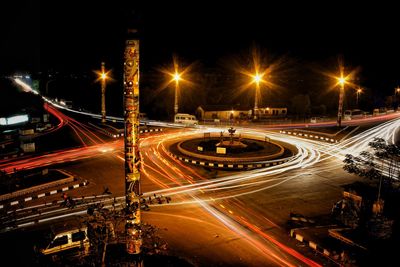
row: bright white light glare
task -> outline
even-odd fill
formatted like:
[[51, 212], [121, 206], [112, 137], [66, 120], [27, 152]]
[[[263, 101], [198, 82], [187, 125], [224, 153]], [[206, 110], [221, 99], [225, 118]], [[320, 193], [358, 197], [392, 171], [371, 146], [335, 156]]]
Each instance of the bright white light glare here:
[[28, 115], [18, 115], [16, 116], [15, 116], [7, 118], [0, 118], [0, 125], [9, 125], [16, 124], [24, 122], [27, 122], [29, 120]]
[[338, 78], [338, 83], [342, 85], [344, 85], [346, 82], [346, 78], [342, 77]]
[[177, 81], [181, 80], [180, 74], [179, 73], [175, 73], [173, 76], [173, 78], [176, 82]]

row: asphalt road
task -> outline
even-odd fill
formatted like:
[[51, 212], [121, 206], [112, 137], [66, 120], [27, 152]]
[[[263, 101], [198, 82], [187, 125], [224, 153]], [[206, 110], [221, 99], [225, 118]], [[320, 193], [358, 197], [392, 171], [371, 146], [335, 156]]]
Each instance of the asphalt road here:
[[[210, 171], [205, 169], [184, 164], [169, 156], [166, 152], [169, 144], [187, 137], [200, 131], [220, 131], [214, 128], [192, 130], [184, 129], [167, 131], [163, 133], [143, 136], [141, 143], [142, 165], [142, 189], [146, 197], [156, 194], [170, 195], [173, 203], [151, 207], [151, 211], [143, 213], [143, 220], [164, 229], [161, 233], [170, 245], [171, 253], [185, 258], [194, 265], [207, 266], [317, 266], [328, 263], [324, 258], [297, 252], [294, 245], [289, 239], [284, 226], [290, 212], [294, 211], [307, 216], [314, 216], [329, 213], [332, 206], [340, 197], [342, 191], [340, 186], [358, 179], [341, 170], [343, 157], [347, 152], [356, 153], [366, 148], [368, 141], [375, 136], [393, 139], [392, 134], [399, 125], [399, 121], [392, 121], [364, 132], [338, 145], [334, 145], [268, 132], [269, 137], [295, 144], [300, 151], [292, 161], [279, 166], [258, 170], [239, 172]], [[49, 164], [54, 164], [90, 181], [89, 186], [71, 191], [70, 195], [76, 197], [101, 194], [107, 186], [114, 196], [122, 196], [124, 189], [124, 169], [122, 143], [118, 142], [108, 143], [85, 147], [80, 154], [75, 155], [71, 164], [69, 156], [57, 161], [58, 154], [51, 158]], [[264, 135], [266, 130], [249, 129], [238, 129], [252, 135]], [[60, 196], [54, 196], [45, 200], [50, 201]], [[35, 159], [31, 159], [29, 163], [35, 165]]]

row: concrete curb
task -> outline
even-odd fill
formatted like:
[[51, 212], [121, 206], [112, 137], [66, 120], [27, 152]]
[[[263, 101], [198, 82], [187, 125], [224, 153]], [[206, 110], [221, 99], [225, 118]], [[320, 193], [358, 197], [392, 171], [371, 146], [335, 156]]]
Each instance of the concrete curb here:
[[13, 159], [24, 155], [24, 153], [22, 152], [8, 156], [4, 156], [0, 158], [1, 159], [5, 160], [9, 159]]
[[297, 233], [296, 234], [296, 229], [291, 229], [290, 232], [290, 236], [294, 238], [298, 241], [307, 245], [314, 250], [315, 250], [323, 254], [324, 256], [329, 257], [333, 254], [328, 250], [322, 247], [315, 242], [311, 241], [312, 240], [307, 240], [301, 235]]
[[153, 129], [140, 130], [139, 133], [143, 133], [156, 132], [160, 132], [164, 130], [161, 128], [151, 128]]
[[64, 192], [81, 187], [88, 185], [89, 183], [87, 180], [83, 181], [83, 182], [65, 187], [61, 188], [62, 189], [57, 189], [43, 193], [23, 198], [24, 199], [12, 201], [8, 203], [4, 204], [0, 204], [0, 209], [2, 209], [9, 205], [10, 206], [14, 206], [18, 205], [47, 196], [53, 195], [55, 194]]
[[285, 134], [297, 136], [308, 139], [312, 139], [320, 141], [323, 141], [331, 143], [336, 143], [340, 142], [336, 139], [326, 137], [318, 135], [303, 133], [296, 132], [290, 131], [281, 130], [279, 131], [281, 134]]
[[34, 186], [9, 193], [1, 195], [0, 196], [0, 201], [4, 201], [8, 199], [14, 198], [21, 197], [25, 195], [31, 194], [35, 192], [44, 190], [53, 187], [60, 186], [64, 184], [70, 183], [75, 181], [75, 176], [66, 171], [58, 169], [54, 169], [51, 171], [57, 171], [65, 175], [66, 177], [62, 179], [57, 180]]
[[240, 170], [247, 169], [253, 169], [257, 168], [270, 167], [282, 164], [287, 162], [291, 160], [293, 158], [291, 157], [282, 159], [266, 161], [264, 162], [257, 162], [235, 163], [219, 162], [211, 161], [207, 161], [189, 158], [176, 155], [170, 152], [169, 151], [170, 156], [171, 156], [181, 161], [192, 164], [205, 167], [209, 167], [221, 169], [242, 169]]
[[[91, 125], [95, 127], [100, 131], [106, 135], [110, 136], [111, 137], [116, 138], [124, 136], [124, 133], [113, 133], [97, 126], [91, 123], [88, 123]], [[162, 132], [163, 130], [163, 128], [150, 128], [152, 129], [140, 130], [139, 132], [140, 134], [144, 133], [157, 132]]]

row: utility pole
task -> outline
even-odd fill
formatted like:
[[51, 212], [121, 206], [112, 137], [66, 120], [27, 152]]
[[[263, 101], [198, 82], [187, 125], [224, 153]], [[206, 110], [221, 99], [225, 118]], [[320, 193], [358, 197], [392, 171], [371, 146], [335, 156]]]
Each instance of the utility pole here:
[[337, 126], [341, 127], [343, 108], [344, 89], [344, 87], [346, 80], [343, 76], [344, 70], [344, 69], [341, 65], [340, 69], [340, 73], [341, 75], [339, 79], [340, 89], [339, 96], [338, 111], [337, 122]]
[[259, 86], [259, 82], [257, 80], [256, 84], [255, 95], [254, 110], [254, 120], [258, 119], [257, 118], [258, 108], [258, 96], [260, 88]]
[[128, 254], [137, 255], [141, 253], [141, 247], [142, 243], [141, 230], [140, 196], [141, 196], [140, 179], [140, 168], [139, 139], [139, 41], [136, 29], [128, 29], [128, 37], [125, 43], [124, 60], [124, 111], [125, 133], [124, 137], [125, 151], [125, 176], [126, 216], [126, 222], [125, 226], [126, 232], [126, 250]]
[[105, 64], [103, 61], [101, 64], [101, 112], [102, 118], [101, 122], [104, 123], [106, 122], [106, 116], [105, 99], [106, 81]]
[[175, 92], [174, 107], [174, 114], [176, 115], [178, 112], [178, 98], [179, 84], [179, 80], [176, 80], [175, 85]]

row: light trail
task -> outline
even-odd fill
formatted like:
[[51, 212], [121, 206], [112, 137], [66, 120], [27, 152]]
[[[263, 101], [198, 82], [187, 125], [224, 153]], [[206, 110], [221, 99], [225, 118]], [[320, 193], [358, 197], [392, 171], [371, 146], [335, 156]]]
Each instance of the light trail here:
[[[174, 135], [173, 137], [167, 136], [161, 138], [162, 140], [157, 143], [157, 147], [160, 151], [160, 153], [151, 148], [149, 154], [147, 150], [145, 154], [149, 158], [149, 162], [157, 165], [156, 160], [163, 163], [165, 166], [175, 172], [175, 176], [182, 178], [183, 173], [178, 169], [166, 161], [165, 155], [176, 165], [180, 166], [192, 173], [194, 177], [206, 180], [204, 181], [193, 184], [192, 180], [187, 178], [186, 181], [190, 184], [184, 185], [177, 181], [178, 188], [188, 187], [189, 188], [186, 192], [180, 191], [177, 194], [179, 198], [186, 196], [190, 196], [193, 200], [185, 200], [177, 203], [184, 204], [190, 203], [200, 205], [209, 213], [219, 220], [230, 229], [247, 240], [253, 246], [270, 258], [272, 257], [277, 264], [287, 266], [295, 266], [274, 252], [271, 247], [266, 246], [264, 243], [261, 243], [243, 231], [240, 227], [234, 226], [235, 224], [228, 215], [228, 218], [220, 212], [215, 211], [206, 200], [201, 199], [200, 195], [205, 194], [204, 187], [220, 186], [215, 184], [215, 181], [206, 179], [196, 173], [190, 168], [170, 156], [162, 143], [171, 139], [180, 139], [183, 137], [179, 135]], [[275, 244], [279, 244], [281, 250], [286, 249], [286, 253], [302, 261], [311, 266], [321, 266], [294, 251], [292, 251], [281, 243], [275, 240]], [[302, 150], [299, 146], [297, 158], [300, 162], [306, 165], [311, 162], [307, 157], [302, 154]], [[175, 190], [176, 187], [166, 189], [164, 186], [164, 189], [147, 193], [143, 195], [145, 197], [153, 195], [154, 193], [159, 194], [171, 190]], [[319, 152], [312, 152], [311, 155], [318, 160], [319, 156]], [[270, 167], [277, 172], [281, 172], [278, 166]], [[225, 178], [221, 178], [222, 183], [230, 181]], [[208, 185], [199, 187], [199, 183]], [[144, 165], [145, 170], [150, 165]], [[253, 171], [256, 175], [259, 170]], [[264, 173], [258, 173], [261, 177]], [[167, 178], [170, 180], [170, 173]], [[228, 212], [232, 215], [232, 210]], [[236, 184], [238, 182], [236, 178], [235, 180]], [[212, 193], [216, 193], [211, 189]], [[222, 190], [226, 188], [218, 188]], [[163, 166], [158, 165], [159, 168]]]

